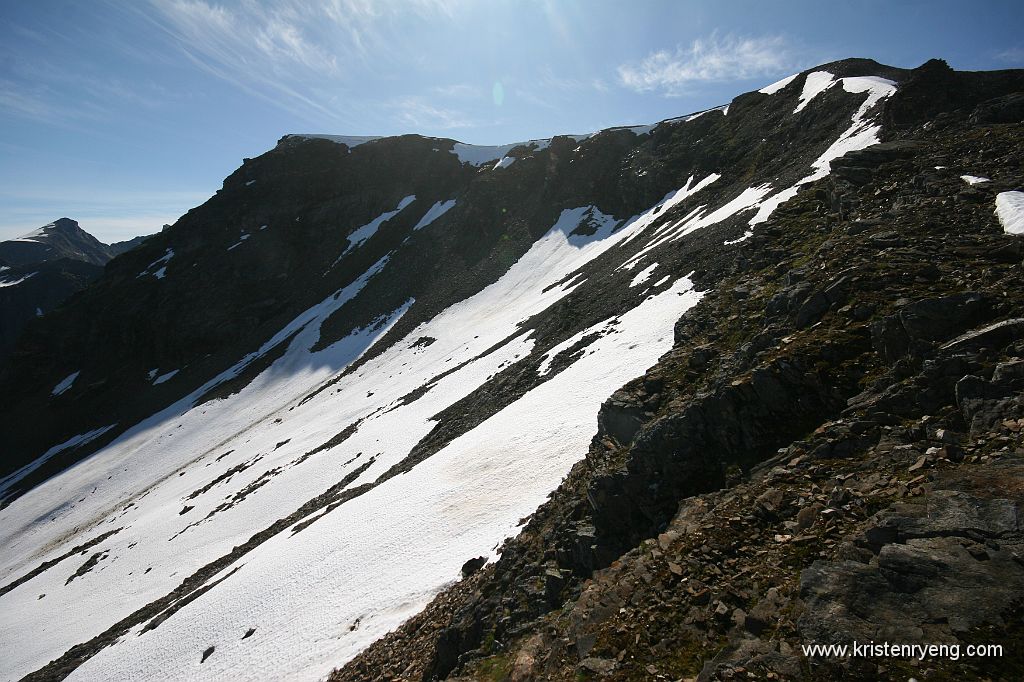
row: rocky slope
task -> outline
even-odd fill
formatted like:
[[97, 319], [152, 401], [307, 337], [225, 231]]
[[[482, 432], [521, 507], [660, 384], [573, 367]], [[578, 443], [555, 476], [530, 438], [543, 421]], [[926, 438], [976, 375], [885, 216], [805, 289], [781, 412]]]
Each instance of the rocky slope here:
[[[993, 215], [997, 194], [1020, 189], [1020, 71], [961, 75], [934, 61], [912, 71], [851, 59], [813, 69], [719, 108], [659, 124], [487, 149], [419, 136], [380, 139], [286, 136], [269, 153], [244, 162], [210, 201], [108, 266], [99, 281], [28, 329], [0, 373], [0, 427], [6, 438], [0, 494], [0, 605], [13, 616], [0, 626], [5, 676], [33, 679], [161, 678], [171, 671], [196, 679], [320, 676], [348, 660], [340, 679], [655, 677], [718, 676], [879, 674], [797, 654], [801, 641], [842, 642], [910, 602], [900, 563], [925, 540], [938, 558], [892, 636], [972, 637], [1012, 623], [1010, 611], [961, 608], [986, 585], [1014, 586], [1012, 509], [1017, 389], [1014, 366], [1021, 248]], [[959, 548], [989, 557], [959, 593], [933, 578], [970, 565]], [[895, 503], [935, 497], [936, 513], [893, 507]], [[1005, 489], [983, 482], [995, 457]], [[879, 606], [865, 617], [865, 588]], [[927, 613], [935, 591], [951, 597]], [[970, 186], [959, 175], [989, 178]]]
[[47, 262], [16, 266], [0, 266], [0, 362], [8, 355], [15, 345], [25, 325], [60, 305], [73, 294], [83, 289], [102, 274], [102, 266], [78, 260], [61, 258]]
[[[334, 673], [333, 680], [410, 679], [958, 679], [1019, 679], [1024, 672], [1020, 649], [1024, 537], [1019, 523], [1024, 475], [1021, 237], [1005, 234], [993, 211], [997, 194], [1022, 189], [1022, 93], [988, 99], [983, 85], [931, 63], [914, 72], [886, 105], [887, 142], [832, 162], [833, 173], [781, 208], [722, 264], [717, 287], [678, 321], [673, 351], [603, 404], [591, 449], [552, 496], [502, 548], [500, 561], [452, 586], [420, 614]], [[805, 655], [802, 645], [856, 642], [959, 645], [960, 658]], [[1002, 644], [1002, 656], [968, 657], [967, 644]]]
[[61, 218], [15, 240], [0, 241], [0, 363], [12, 351], [25, 325], [55, 308], [99, 277], [105, 264], [112, 258], [141, 244], [145, 236], [108, 245], [104, 244], [82, 229], [76, 221], [66, 218]]

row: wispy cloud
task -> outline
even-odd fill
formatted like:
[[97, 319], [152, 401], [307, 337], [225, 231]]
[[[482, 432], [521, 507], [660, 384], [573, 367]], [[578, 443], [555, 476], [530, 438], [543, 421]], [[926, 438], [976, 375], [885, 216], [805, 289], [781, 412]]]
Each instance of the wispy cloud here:
[[1024, 64], [1024, 47], [1016, 46], [998, 52], [993, 56], [997, 60], [1012, 65], [1019, 65]]
[[459, 83], [442, 86], [435, 86], [430, 90], [439, 96], [458, 99], [467, 99], [484, 97], [490, 94], [485, 89], [466, 83]]
[[105, 115], [104, 109], [94, 102], [86, 100], [70, 103], [58, 96], [43, 84], [28, 85], [0, 78], [0, 113], [58, 125], [66, 125], [86, 120], [97, 120]]
[[538, 81], [539, 85], [549, 90], [565, 93], [577, 93], [587, 91], [607, 92], [609, 89], [607, 83], [601, 78], [576, 78], [557, 75], [550, 67], [544, 67]]
[[[391, 0], [278, 0], [272, 3], [243, 2], [228, 7], [205, 0], [151, 0], [139, 10], [160, 28], [192, 63], [209, 74], [313, 124], [333, 126], [346, 121], [345, 102], [336, 100], [336, 92], [356, 74], [362, 76], [383, 68], [402, 47], [388, 36], [391, 22], [400, 12], [434, 16], [452, 16], [456, 0], [414, 0], [408, 3]], [[328, 84], [333, 85], [335, 94], [324, 96]]]
[[638, 62], [618, 66], [619, 83], [638, 92], [660, 91], [669, 96], [684, 94], [693, 84], [704, 82], [726, 82], [776, 74], [792, 67], [793, 58], [787, 41], [780, 36], [742, 37], [730, 35], [723, 36], [713, 33], [706, 38], [694, 40], [689, 46], [677, 46], [673, 51], [661, 50], [651, 53]]
[[423, 98], [415, 96], [408, 96], [399, 98], [390, 102], [389, 106], [394, 113], [395, 120], [402, 126], [412, 131], [447, 130], [474, 127], [476, 124], [459, 111], [434, 105]]

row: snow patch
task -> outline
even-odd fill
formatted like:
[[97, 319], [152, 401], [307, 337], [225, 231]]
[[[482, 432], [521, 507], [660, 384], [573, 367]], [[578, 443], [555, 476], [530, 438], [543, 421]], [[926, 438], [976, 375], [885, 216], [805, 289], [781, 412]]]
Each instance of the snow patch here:
[[567, 339], [557, 344], [550, 349], [542, 356], [542, 360], [537, 369], [538, 376], [544, 376], [548, 374], [552, 363], [556, 356], [575, 345], [585, 337], [592, 334], [604, 335], [613, 329], [613, 325], [618, 321], [614, 317], [575, 333]]
[[80, 374], [80, 370], [74, 372], [63, 379], [55, 386], [51, 392], [51, 396], [58, 396], [62, 394], [70, 388]]
[[508, 156], [504, 156], [493, 166], [492, 170], [496, 170], [506, 168], [512, 165], [516, 159], [516, 157]]
[[316, 134], [292, 134], [287, 137], [307, 139], [322, 139], [345, 145], [351, 149], [365, 143], [380, 139], [382, 139], [382, 136], [352, 136], [338, 135]]
[[706, 206], [699, 207], [682, 219], [662, 226], [655, 233], [655, 238], [622, 266], [629, 268], [633, 267], [651, 251], [659, 246], [676, 240], [695, 231], [720, 222], [734, 215], [758, 206], [763, 198], [771, 189], [771, 185], [765, 184], [759, 186], [747, 188], [727, 203], [709, 213], [705, 213]]
[[960, 178], [968, 184], [973, 185], [989, 182], [992, 181], [988, 178], [979, 176], [965, 175], [961, 175]]
[[716, 111], [720, 111], [727, 116], [729, 105], [721, 105], [721, 106], [698, 112], [689, 115], [684, 118], [684, 122], [689, 122], [697, 119], [706, 114]]
[[631, 288], [635, 287], [644, 282], [653, 274], [654, 270], [658, 267], [658, 263], [655, 262], [646, 267], [637, 274], [630, 283], [629, 286]]
[[829, 175], [831, 161], [853, 151], [864, 149], [880, 141], [879, 134], [882, 126], [866, 116], [878, 103], [896, 92], [896, 85], [892, 80], [871, 76], [841, 78], [839, 82], [848, 93], [868, 93], [868, 96], [851, 118], [851, 126], [811, 165], [816, 171], [797, 184], [805, 184]]
[[453, 199], [445, 201], [439, 201], [434, 204], [418, 222], [413, 229], [418, 230], [423, 229], [439, 218], [455, 205], [456, 200]]
[[830, 87], [835, 84], [834, 75], [826, 71], [816, 71], [807, 75], [805, 79], [799, 102], [793, 113], [798, 113], [804, 109], [816, 96]]
[[0, 280], [0, 287], [9, 287], [18, 285], [39, 273], [37, 272], [32, 272], [16, 279], [8, 280]]
[[238, 242], [227, 248], [227, 251], [230, 251], [239, 246], [243, 243], [248, 239], [249, 239], [251, 235], [243, 232], [240, 236]]
[[161, 384], [171, 379], [178, 374], [180, 370], [176, 369], [161, 375], [155, 378], [152, 382], [153, 386]]
[[[553, 138], [543, 138], [501, 145], [474, 145], [456, 142], [450, 152], [456, 155], [461, 163], [468, 163], [474, 166], [481, 166], [492, 161], [505, 162], [508, 152], [517, 147], [522, 146], [532, 147], [532, 152], [538, 152], [549, 147]], [[561, 135], [557, 137], [567, 137], [579, 142], [589, 138], [591, 134], [581, 135]], [[494, 169], [511, 165], [513, 159], [506, 162], [503, 166], [495, 165]]]
[[630, 220], [630, 224], [633, 228], [624, 242], [629, 241], [640, 234], [648, 226], [675, 206], [718, 180], [721, 176], [716, 173], [712, 173], [693, 185], [694, 175], [690, 176], [684, 186], [678, 190], [669, 193], [656, 205], [644, 213]]
[[491, 161], [504, 157], [510, 150], [523, 143], [514, 143], [503, 145], [492, 146], [480, 145], [472, 145], [461, 143], [455, 143], [451, 151], [456, 155], [461, 163], [468, 163], [474, 166], [479, 166]]
[[80, 434], [52, 447], [32, 462], [0, 480], [0, 502], [4, 501], [10, 494], [11, 488], [17, 483], [46, 463], [50, 459], [63, 451], [89, 443], [116, 426], [117, 423]]
[[639, 125], [628, 127], [625, 129], [631, 132], [638, 136], [649, 134], [658, 124]]
[[772, 95], [783, 89], [796, 78], [800, 75], [799, 73], [788, 76], [758, 90], [761, 94]]
[[1004, 231], [1009, 234], [1024, 235], [1024, 192], [1018, 191], [1007, 191], [998, 194], [995, 201], [996, 208], [995, 212]]
[[[812, 164], [812, 172], [791, 186], [757, 203], [758, 211], [747, 224], [752, 226], [765, 222], [779, 206], [796, 196], [800, 186], [816, 181], [828, 175], [831, 170], [831, 161], [852, 151], [861, 150], [879, 142], [880, 126], [868, 115], [880, 101], [892, 95], [896, 90], [896, 84], [892, 81], [877, 77], [849, 77], [830, 82], [823, 86], [825, 75], [832, 77], [826, 72], [815, 72], [807, 77], [824, 74], [811, 83], [812, 96], [838, 83], [847, 91], [853, 93], [868, 93], [868, 96], [851, 118], [851, 125]], [[753, 235], [748, 229], [740, 238], [723, 242], [728, 245], [741, 242]], [[805, 93], [809, 85], [805, 83]]]
[[167, 248], [163, 256], [149, 264], [137, 277], [138, 278], [148, 275], [152, 275], [158, 279], [162, 279], [166, 273], [166, 264], [173, 258], [174, 254], [173, 248]]
[[759, 206], [757, 212], [751, 219], [748, 224], [753, 226], [767, 221], [777, 207], [795, 196], [798, 192], [800, 182], [798, 185], [788, 188], [773, 195], [762, 201]]
[[399, 213], [416, 199], [416, 195], [410, 195], [405, 197], [400, 201], [395, 209], [384, 213], [368, 223], [356, 229], [351, 233], [347, 237], [349, 244], [334, 263], [332, 267], [338, 263], [345, 254], [358, 247], [374, 235], [382, 224], [386, 222]]

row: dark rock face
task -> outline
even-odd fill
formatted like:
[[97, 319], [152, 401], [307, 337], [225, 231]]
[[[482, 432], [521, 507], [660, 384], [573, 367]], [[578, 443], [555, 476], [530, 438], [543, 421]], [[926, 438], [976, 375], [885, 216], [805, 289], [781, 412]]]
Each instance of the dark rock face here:
[[911, 352], [915, 342], [929, 343], [943, 341], [984, 319], [990, 319], [992, 305], [983, 295], [972, 292], [964, 292], [936, 299], [926, 299], [912, 303], [902, 308], [894, 315], [885, 317], [873, 323], [871, 329], [874, 348], [892, 363]]
[[142, 243], [147, 237], [141, 237], [111, 245], [105, 245], [80, 228], [76, 221], [66, 218], [61, 218], [22, 239], [0, 242], [0, 300], [0, 364], [4, 361], [16, 344], [24, 327], [36, 317], [40, 317], [59, 306], [73, 294], [83, 289], [102, 274], [104, 264], [115, 256], [130, 250]]
[[73, 294], [83, 289], [102, 274], [102, 266], [83, 261], [61, 258], [53, 261], [10, 267], [0, 272], [0, 283], [17, 282], [12, 285], [0, 286], [0, 363], [12, 350], [26, 325], [57, 307]]
[[463, 578], [469, 577], [478, 571], [487, 563], [487, 559], [484, 557], [476, 557], [465, 562], [462, 567], [461, 572]]

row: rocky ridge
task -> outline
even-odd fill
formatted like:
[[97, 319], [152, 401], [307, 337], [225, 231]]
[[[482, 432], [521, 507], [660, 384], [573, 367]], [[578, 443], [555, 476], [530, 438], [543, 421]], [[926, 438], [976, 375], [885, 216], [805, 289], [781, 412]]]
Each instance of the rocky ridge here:
[[[1021, 238], [1005, 235], [993, 214], [995, 194], [1022, 188], [1020, 95], [985, 98], [982, 88], [940, 90], [936, 84], [961, 78], [930, 62], [906, 80], [886, 109], [889, 141], [834, 162], [832, 175], [781, 208], [722, 264], [720, 284], [678, 322], [675, 350], [604, 403], [590, 452], [501, 552], [501, 559], [453, 585], [420, 614], [336, 672], [333, 680], [418, 679], [1016, 679], [1024, 672], [1019, 646], [1024, 563], [1019, 513], [1024, 497], [1021, 286]], [[806, 657], [800, 645], [855, 642], [1003, 644], [1003, 657], [958, 660]], [[963, 174], [985, 175], [987, 182], [968, 185]]]

